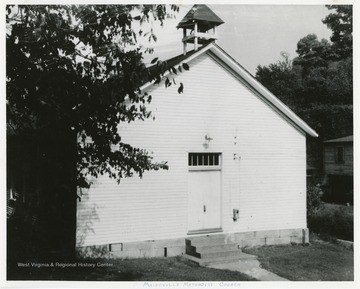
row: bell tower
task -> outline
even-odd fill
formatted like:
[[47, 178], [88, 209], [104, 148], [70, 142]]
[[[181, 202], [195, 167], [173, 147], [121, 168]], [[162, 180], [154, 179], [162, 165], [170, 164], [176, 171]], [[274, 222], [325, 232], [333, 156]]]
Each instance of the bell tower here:
[[208, 6], [198, 4], [193, 6], [190, 10], [184, 17], [177, 26], [177, 28], [183, 28], [183, 40], [182, 38], [184, 55], [187, 53], [187, 43], [194, 43], [194, 51], [198, 50], [199, 44], [203, 45], [208, 43], [217, 39], [216, 31], [216, 27], [224, 23]]

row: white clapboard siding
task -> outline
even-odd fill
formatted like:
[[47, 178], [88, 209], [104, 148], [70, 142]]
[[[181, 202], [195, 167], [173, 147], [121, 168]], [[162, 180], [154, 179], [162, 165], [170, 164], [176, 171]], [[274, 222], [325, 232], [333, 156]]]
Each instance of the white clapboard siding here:
[[[190, 70], [175, 76], [177, 86], [181, 81], [184, 85], [184, 94], [178, 94], [176, 85], [165, 89], [163, 81], [160, 85], [151, 86], [148, 91], [153, 97], [153, 101], [148, 107], [154, 113], [155, 120], [138, 121], [120, 126], [122, 140], [136, 147], [144, 148], [153, 153], [155, 160], [168, 162], [170, 170], [146, 172], [141, 180], [137, 177], [125, 179], [118, 185], [106, 176], [99, 177], [94, 183], [90, 190], [83, 191], [82, 201], [78, 202], [77, 219], [77, 246], [95, 245], [144, 240], [168, 239], [187, 236], [188, 228], [187, 220], [188, 208], [188, 152], [218, 152], [222, 154], [222, 221], [223, 232], [236, 232], [278, 229], [306, 228], [306, 154], [305, 135], [257, 95], [207, 52], [189, 62]], [[232, 219], [233, 209], [239, 209], [240, 213], [237, 222]], [[208, 148], [204, 147], [205, 135], [212, 137]]]

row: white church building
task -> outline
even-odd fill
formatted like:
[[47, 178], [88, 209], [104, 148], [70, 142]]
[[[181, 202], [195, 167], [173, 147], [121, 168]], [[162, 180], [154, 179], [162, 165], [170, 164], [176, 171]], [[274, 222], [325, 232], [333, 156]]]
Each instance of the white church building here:
[[137, 176], [123, 179], [120, 184], [106, 176], [99, 176], [88, 190], [82, 190], [81, 202], [77, 202], [77, 251], [86, 256], [142, 257], [188, 255], [201, 259], [201, 248], [193, 249], [197, 239], [206, 244], [230, 244], [225, 251], [232, 252], [246, 246], [278, 244], [303, 243], [308, 242], [308, 232], [306, 218], [306, 136], [317, 137], [317, 133], [260, 83], [216, 43], [216, 27], [224, 22], [205, 5], [195, 5], [177, 26], [185, 31], [183, 35], [184, 54], [170, 60], [177, 65], [189, 64], [190, 70], [179, 72], [176, 76], [177, 83], [184, 82], [184, 91], [180, 95], [176, 89], [166, 88], [164, 84], [166, 74], [160, 84], [147, 83], [140, 88], [153, 96], [152, 102], [146, 107], [155, 115], [156, 119], [120, 124], [122, 141], [153, 153], [154, 161], [167, 161], [170, 169], [146, 172], [141, 179]]

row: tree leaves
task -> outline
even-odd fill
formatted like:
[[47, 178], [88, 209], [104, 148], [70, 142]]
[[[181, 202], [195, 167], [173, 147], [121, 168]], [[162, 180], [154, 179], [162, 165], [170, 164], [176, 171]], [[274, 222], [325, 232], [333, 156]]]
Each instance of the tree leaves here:
[[171, 83], [168, 77], [167, 77], [165, 81], [165, 87], [167, 87], [171, 86]]
[[[126, 49], [137, 42], [136, 35], [131, 27], [131, 22], [140, 20], [156, 8], [158, 20], [163, 21], [166, 17], [165, 8], [157, 5], [142, 5], [141, 17], [131, 17], [131, 11], [140, 7], [136, 5], [91, 5], [23, 6], [19, 5], [16, 9], [7, 8], [7, 23], [9, 27], [6, 39], [7, 78], [6, 91], [8, 124], [13, 126], [16, 133], [20, 135], [37, 133], [40, 141], [44, 141], [51, 131], [59, 135], [63, 132], [70, 132], [75, 138], [77, 132], [92, 140], [78, 147], [78, 158], [71, 160], [78, 165], [78, 181], [81, 173], [95, 176], [105, 173], [118, 179], [137, 173], [141, 175], [145, 170], [167, 168], [163, 163], [153, 163], [151, 157], [146, 151], [137, 149], [121, 142], [121, 138], [117, 129], [120, 122], [129, 122], [137, 120], [144, 120], [152, 116], [144, 104], [151, 102], [152, 97], [137, 89], [148, 76], [140, 51], [136, 49]], [[157, 63], [153, 78], [156, 83], [160, 83], [165, 67], [156, 57], [151, 64]], [[120, 147], [117, 154], [110, 149], [113, 145]], [[156, 35], [151, 31], [151, 40], [156, 41]], [[169, 79], [164, 86], [169, 87], [172, 83]], [[14, 11], [19, 13], [10, 16]], [[130, 104], [125, 103], [125, 98]]]
[[180, 83], [180, 85], [178, 89], [178, 93], [180, 94], [183, 93], [184, 88], [183, 83]]
[[310, 34], [298, 40], [297, 49], [298, 56], [292, 62], [282, 54], [283, 59], [267, 66], [257, 66], [256, 78], [302, 118], [319, 133], [319, 139], [308, 139], [308, 161], [321, 171], [322, 163], [322, 141], [324, 140], [353, 134], [353, 75], [352, 70], [353, 66], [352, 55], [352, 7], [344, 5], [327, 7], [337, 12], [328, 15], [323, 22], [334, 31], [330, 42], [324, 39], [319, 40], [315, 34]]
[[189, 65], [187, 63], [183, 63], [182, 65], [184, 69], [188, 71], [189, 69]]
[[158, 61], [158, 57], [157, 57], [153, 59], [152, 58], [151, 64], [153, 64], [157, 62]]
[[327, 25], [328, 28], [332, 30], [331, 40], [336, 48], [337, 53], [339, 58], [346, 58], [352, 56], [352, 50], [353, 42], [352, 38], [353, 22], [353, 18], [352, 5], [327, 5], [328, 10], [335, 10], [335, 13], [331, 13], [325, 17], [325, 18], [322, 22]]
[[170, 73], [173, 73], [177, 75], [177, 71], [175, 67], [174, 68], [173, 66], [169, 68]]

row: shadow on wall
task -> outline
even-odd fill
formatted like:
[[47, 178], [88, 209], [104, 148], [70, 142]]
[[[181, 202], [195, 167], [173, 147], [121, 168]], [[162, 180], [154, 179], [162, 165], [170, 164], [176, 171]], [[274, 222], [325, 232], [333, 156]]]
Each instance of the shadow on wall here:
[[[94, 229], [94, 224], [100, 220], [97, 211], [100, 207], [98, 204], [92, 203], [91, 205], [89, 204], [86, 208], [82, 207], [81, 210], [78, 210], [77, 222], [76, 239], [76, 249], [77, 257], [84, 258], [109, 258], [110, 256], [109, 249], [108, 245], [91, 245], [89, 246], [85, 245], [87, 240], [89, 236], [96, 236], [96, 232]], [[80, 201], [78, 201], [78, 208], [82, 205], [83, 201], [88, 199], [88, 194], [83, 194]], [[81, 215], [78, 213], [81, 212]]]

